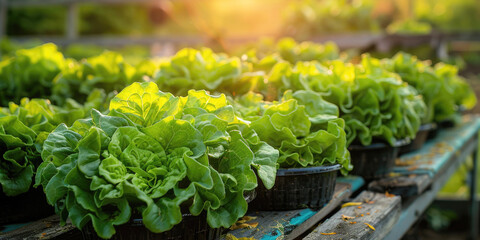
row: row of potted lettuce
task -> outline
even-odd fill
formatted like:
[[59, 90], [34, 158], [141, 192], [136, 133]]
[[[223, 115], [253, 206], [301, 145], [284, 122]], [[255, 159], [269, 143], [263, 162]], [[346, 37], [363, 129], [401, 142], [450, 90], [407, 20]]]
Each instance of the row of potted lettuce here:
[[[110, 52], [78, 62], [64, 57], [52, 43], [35, 48], [18, 51], [15, 56], [0, 62], [0, 104], [5, 107], [12, 101], [18, 104], [23, 97], [34, 98], [46, 98], [56, 105], [69, 108], [97, 109], [104, 112], [108, 109], [108, 102], [115, 94], [133, 82], [154, 81], [162, 91], [185, 97], [189, 89], [203, 90], [235, 96], [244, 95], [251, 91], [262, 94], [268, 101], [280, 100], [285, 90], [311, 90], [317, 92], [326, 100], [338, 106], [341, 117], [350, 122], [350, 118], [373, 124], [346, 123], [350, 144], [359, 132], [361, 145], [369, 145], [369, 135], [386, 140], [391, 144], [398, 138], [413, 137], [418, 124], [407, 124], [407, 130], [399, 130], [401, 126], [389, 132], [381, 125], [390, 127], [399, 123], [382, 123], [386, 119], [400, 119], [400, 117], [390, 117], [397, 109], [387, 106], [394, 103], [388, 91], [392, 89], [402, 89], [400, 95], [422, 95], [426, 110], [417, 99], [415, 109], [423, 124], [452, 119], [461, 106], [468, 109], [475, 105], [476, 99], [472, 90], [463, 78], [458, 75], [458, 69], [451, 65], [440, 63], [433, 66], [428, 62], [420, 61], [411, 55], [400, 53], [390, 59], [377, 59], [364, 55], [357, 65], [346, 63], [345, 58], [333, 44], [321, 45], [307, 42], [297, 43], [290, 39], [283, 39], [273, 49], [260, 46], [243, 54], [239, 57], [217, 54], [208, 49], [183, 49], [173, 57], [162, 59], [148, 59], [134, 66], [126, 63], [120, 55]], [[392, 111], [383, 113], [380, 105]], [[405, 82], [409, 85], [409, 89], [404, 88]], [[365, 87], [372, 90], [364, 91]], [[368, 97], [373, 94], [378, 97]], [[410, 117], [411, 121], [418, 121]], [[367, 128], [372, 130], [369, 134]]]
[[[0, 173], [3, 192], [10, 197], [29, 191], [33, 176], [34, 187], [43, 187], [48, 203], [53, 205], [64, 223], [69, 218], [75, 226], [81, 228], [91, 223], [99, 237], [110, 238], [115, 232], [114, 226], [126, 223], [133, 217], [141, 218], [146, 228], [153, 232], [167, 231], [182, 220], [182, 213], [188, 212], [196, 216], [204, 212], [211, 228], [228, 227], [247, 212], [246, 192], [255, 189], [261, 180], [264, 188], [271, 189], [275, 182], [277, 168], [342, 164], [345, 173], [350, 168], [343, 120], [332, 115], [320, 114], [313, 116], [322, 121], [311, 123], [304, 107], [292, 96], [277, 103], [265, 103], [257, 116], [249, 115], [250, 122], [240, 116], [224, 95], [212, 96], [203, 91], [189, 91], [187, 97], [179, 97], [160, 91], [155, 83], [133, 83], [115, 96], [110, 102], [109, 113], [105, 115], [93, 108], [90, 118], [83, 118], [83, 109], [61, 109], [42, 99], [23, 99], [20, 105], [12, 103], [2, 111], [2, 147], [4, 151]], [[294, 94], [297, 98], [314, 92], [301, 91]], [[303, 140], [296, 136], [304, 134], [308, 135]], [[272, 145], [284, 145], [277, 148]]]
[[[428, 107], [418, 92], [389, 70], [400, 57], [382, 61], [366, 56], [357, 65], [336, 61], [327, 62], [299, 61], [294, 65], [283, 60], [277, 55], [269, 55], [260, 60], [247, 56], [243, 60], [217, 55], [208, 50], [198, 51], [187, 49], [161, 63], [154, 79], [159, 85], [148, 82], [129, 86], [116, 96], [103, 94], [99, 86], [114, 86], [107, 83], [109, 67], [99, 67], [99, 75], [83, 73], [92, 63], [86, 60], [73, 76], [80, 76], [68, 91], [90, 90], [91, 96], [84, 98], [83, 105], [73, 98], [50, 98], [63, 107], [52, 106], [48, 99], [21, 100], [19, 104], [10, 103], [9, 108], [2, 111], [2, 143], [4, 150], [1, 173], [2, 191], [8, 195], [16, 195], [29, 189], [34, 171], [36, 186], [43, 185], [49, 203], [55, 206], [64, 221], [68, 218], [80, 228], [91, 221], [98, 235], [109, 238], [115, 231], [113, 226], [122, 224], [129, 220], [132, 214], [141, 214], [147, 228], [155, 232], [166, 231], [181, 220], [181, 209], [186, 206], [192, 214], [197, 215], [205, 209], [210, 227], [228, 227], [246, 213], [246, 203], [242, 193], [258, 186], [256, 174], [267, 188], [273, 187], [276, 168], [308, 167], [341, 163], [344, 175], [352, 168], [347, 146], [356, 142], [367, 145], [376, 140], [383, 140], [393, 145], [397, 139], [414, 138], [421, 122], [427, 122]], [[425, 64], [425, 69], [410, 66], [411, 75], [425, 74], [437, 81], [441, 75]], [[459, 84], [466, 93], [463, 99], [455, 99], [454, 107], [473, 103], [468, 87]], [[68, 86], [65, 72], [60, 71], [52, 82], [52, 93], [63, 83]], [[229, 96], [212, 97], [202, 91], [185, 91], [189, 88], [205, 88], [213, 92], [226, 92]], [[456, 81], [464, 83], [455, 73], [449, 72], [443, 80], [442, 87]], [[187, 97], [177, 97], [159, 90], [173, 92]], [[22, 75], [22, 81], [36, 75]], [[423, 64], [411, 57], [416, 66]], [[91, 119], [74, 121], [90, 115]], [[113, 97], [108, 106], [104, 101]], [[443, 111], [434, 106], [432, 111]], [[293, 48], [305, 48], [301, 44]]]

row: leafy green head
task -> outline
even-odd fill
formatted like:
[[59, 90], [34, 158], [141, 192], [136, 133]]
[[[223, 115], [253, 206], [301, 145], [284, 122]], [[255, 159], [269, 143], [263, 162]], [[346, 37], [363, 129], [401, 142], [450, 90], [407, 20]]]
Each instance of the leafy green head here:
[[220, 91], [228, 87], [240, 76], [242, 69], [240, 59], [234, 57], [230, 58], [224, 55], [216, 54], [210, 49], [205, 48], [198, 50], [187, 48], [180, 51], [168, 61], [161, 64], [154, 78], [156, 82], [163, 91], [168, 91], [178, 95], [186, 95], [189, 89], [203, 89], [211, 91]]
[[346, 174], [352, 167], [350, 164], [350, 155], [346, 148], [346, 135], [344, 130], [345, 124], [343, 120], [338, 117], [338, 110], [337, 106], [327, 102], [315, 91], [301, 91], [293, 92], [289, 91], [285, 93], [281, 102], [266, 102], [258, 95], [251, 93], [237, 98], [235, 109], [243, 118], [251, 122], [250, 126], [258, 135], [260, 139], [266, 142], [279, 150], [280, 154], [278, 161], [278, 166], [282, 168], [304, 167], [315, 166], [330, 165], [338, 163], [342, 165], [342, 173]]
[[228, 227], [247, 212], [247, 204], [243, 196], [244, 192], [253, 189], [258, 185], [257, 176], [268, 189], [274, 185], [278, 152], [267, 144], [258, 140], [254, 131], [236, 118], [232, 106], [228, 105], [225, 96], [212, 96], [203, 91], [190, 91], [186, 97], [178, 97], [159, 91], [155, 83], [134, 83], [123, 90], [111, 102], [109, 115], [104, 115], [94, 110], [90, 119], [76, 121], [70, 128], [61, 124], [46, 139], [42, 153], [43, 162], [38, 171], [35, 184], [43, 186], [50, 204], [55, 205], [64, 222], [69, 217], [73, 224], [81, 228], [90, 221], [99, 236], [106, 238], [111, 237], [115, 232], [114, 226], [126, 223], [136, 212], [143, 220], [143, 224], [153, 232], [167, 231], [182, 220], [182, 214], [189, 212], [196, 216], [206, 211], [207, 221], [211, 227]]
[[437, 122], [451, 118], [456, 114], [460, 107], [471, 109], [476, 103], [476, 98], [472, 89], [464, 79], [458, 75], [458, 68], [454, 66], [442, 63], [439, 63], [433, 66], [428, 62], [419, 60], [414, 56], [404, 53], [398, 53], [391, 59], [385, 59], [382, 64], [387, 69], [400, 75], [403, 81], [414, 87], [423, 97], [427, 107], [427, 111], [422, 119], [422, 123]]
[[42, 161], [40, 154], [42, 150], [43, 144], [49, 133], [53, 131], [56, 125], [62, 122], [70, 124], [77, 119], [84, 117], [84, 111], [77, 109], [67, 110], [51, 105], [49, 101], [44, 99], [30, 99], [23, 98], [19, 105], [11, 102], [8, 109], [4, 109], [2, 114], [0, 114], [0, 152], [2, 152], [0, 159], [0, 183], [2, 187], [2, 191], [8, 196], [15, 196], [28, 191], [31, 185], [33, 174]]

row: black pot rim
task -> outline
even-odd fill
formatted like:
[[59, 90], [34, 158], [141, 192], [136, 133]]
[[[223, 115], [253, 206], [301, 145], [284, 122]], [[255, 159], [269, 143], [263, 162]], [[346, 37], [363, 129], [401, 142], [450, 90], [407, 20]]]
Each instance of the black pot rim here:
[[428, 131], [433, 130], [437, 128], [437, 124], [432, 122], [433, 123], [429, 123], [423, 124], [419, 127], [419, 131]]
[[298, 168], [281, 168], [277, 170], [277, 176], [286, 176], [305, 175], [323, 173], [336, 171], [341, 169], [341, 165], [339, 164], [333, 164], [335, 165], [316, 166], [312, 167]]
[[404, 138], [406, 139], [401, 139], [396, 141], [393, 147], [400, 147], [408, 145], [412, 140], [409, 138]]
[[401, 139], [396, 141], [394, 145], [395, 146], [391, 146], [387, 143], [381, 142], [376, 142], [366, 146], [360, 145], [350, 145], [348, 148], [348, 150], [369, 150], [385, 148], [392, 147], [401, 147], [409, 144], [412, 141], [408, 138], [404, 138], [406, 139]]

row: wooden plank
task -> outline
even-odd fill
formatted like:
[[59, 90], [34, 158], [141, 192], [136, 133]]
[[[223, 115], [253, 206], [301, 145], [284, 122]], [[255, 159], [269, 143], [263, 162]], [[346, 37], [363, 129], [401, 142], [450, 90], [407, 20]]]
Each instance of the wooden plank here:
[[70, 40], [76, 39], [78, 36], [78, 17], [79, 19], [78, 12], [78, 5], [75, 3], [69, 3], [67, 6], [67, 14], [65, 26], [65, 30], [66, 38]]
[[384, 37], [384, 34], [381, 34], [369, 32], [357, 32], [359, 33], [337, 34], [330, 34], [322, 36], [315, 36], [310, 39], [313, 41], [322, 43], [331, 41], [336, 43], [341, 49], [349, 49], [353, 48], [360, 49], [364, 49], [369, 47], [373, 45]]
[[72, 224], [68, 223], [64, 226], [60, 226], [60, 221], [59, 216], [55, 215], [34, 222], [12, 231], [0, 234], [0, 240], [15, 239], [47, 239], [58, 240], [62, 239], [77, 240], [83, 239], [81, 231], [76, 228]]
[[[364, 191], [352, 201], [363, 203], [359, 206], [352, 206], [344, 207], [329, 219], [320, 225], [311, 233], [304, 240], [325, 239], [382, 239], [389, 232], [400, 216], [401, 206], [401, 200], [399, 196], [390, 197], [383, 194], [368, 191]], [[349, 220], [344, 220], [342, 215], [356, 218]], [[323, 235], [329, 233], [336, 233], [331, 235]], [[367, 224], [376, 229], [371, 229]]]
[[392, 194], [401, 196], [403, 198], [414, 196], [423, 193], [431, 183], [432, 178], [425, 174], [416, 175], [418, 174], [412, 174], [407, 176], [399, 176], [386, 178], [374, 181], [369, 184], [368, 189], [371, 191], [383, 193], [388, 192]]
[[[257, 228], [247, 229], [239, 229], [227, 232], [237, 238], [246, 237], [257, 239], [283, 239], [285, 235], [288, 239], [292, 239], [304, 233], [341, 204], [342, 200], [347, 198], [351, 193], [349, 184], [341, 183], [337, 183], [335, 190], [334, 196], [331, 201], [318, 211], [310, 209], [303, 209], [287, 211], [267, 211], [251, 212], [247, 213], [247, 216], [257, 217], [256, 218], [246, 223], [258, 223]], [[224, 235], [221, 239], [225, 237]]]
[[[43, 42], [52, 42], [58, 45], [81, 44], [91, 44], [105, 46], [122, 46], [135, 44], [142, 45], [151, 45], [157, 43], [169, 43], [193, 45], [208, 43], [208, 38], [200, 35], [196, 36], [145, 36], [137, 37], [119, 36], [111, 37], [101, 36], [83, 36], [73, 41], [64, 37], [38, 36], [11, 36], [8, 38], [15, 42], [22, 42], [31, 40], [33, 38], [38, 39]], [[369, 36], [360, 34], [338, 35], [319, 37], [314, 37], [308, 40], [322, 43], [328, 41], [333, 41], [342, 49], [358, 48], [363, 49], [378, 49], [381, 51], [386, 51], [397, 44], [396, 42], [391, 42], [391, 40], [385, 39], [380, 35], [375, 35]], [[254, 43], [261, 39], [262, 36], [247, 36], [243, 37], [235, 37], [223, 39], [226, 44], [235, 45], [250, 43]], [[120, 3], [133, 1], [131, 3], [147, 3], [152, 0], [101, 0], [105, 3]], [[52, 3], [51, 4], [59, 2], [64, 5], [77, 1], [67, 0], [44, 0]], [[476, 35], [466, 35], [475, 40], [480, 40], [480, 34]], [[9, 7], [17, 7], [16, 1], [9, 3]], [[455, 36], [448, 38], [448, 41], [455, 40]], [[465, 39], [464, 35], [458, 35], [459, 39]], [[41, 1], [34, 1], [41, 5], [45, 4]], [[24, 6], [22, 3], [20, 6]]]
[[[473, 165], [470, 171], [469, 178], [470, 176], [470, 194], [469, 198], [470, 202], [470, 209], [471, 213], [470, 220], [470, 238], [473, 239], [478, 239], [478, 235], [479, 215], [479, 205], [477, 199], [477, 191], [478, 169], [478, 148], [476, 148], [472, 154]], [[477, 137], [478, 139], [478, 134]]]
[[[207, 40], [201, 36], [190, 37], [182, 36], [148, 36], [138, 37], [122, 36], [118, 37], [112, 36], [79, 36], [78, 38], [70, 40], [63, 37], [39, 36], [33, 37], [43, 42], [51, 42], [61, 46], [66, 46], [72, 44], [80, 44], [91, 45], [108, 46], [119, 47], [129, 45], [144, 45], [149, 46], [153, 44], [163, 43], [182, 44], [190, 45], [205, 44]], [[27, 42], [31, 41], [32, 37], [24, 36], [12, 36], [8, 38], [15, 42]]]
[[[269, 239], [276, 239], [280, 237], [284, 236], [285, 231], [291, 230], [293, 228], [288, 224], [291, 220], [308, 218], [314, 215], [316, 212], [312, 210], [307, 208], [307, 209], [294, 210], [288, 211], [267, 211], [251, 212], [247, 213], [247, 216], [255, 217], [256, 218], [246, 223], [258, 223], [258, 226], [256, 228], [248, 229], [239, 229], [227, 232], [230, 234], [238, 238], [247, 237], [256, 239], [260, 239], [264, 238]], [[222, 236], [220, 239], [224, 239]]]
[[324, 218], [340, 205], [342, 202], [344, 200], [350, 196], [352, 192], [351, 189], [351, 185], [343, 183], [338, 183], [335, 189], [335, 193], [331, 201], [319, 211], [314, 215], [304, 222], [302, 223], [290, 233], [286, 235], [285, 240], [295, 239], [303, 234]]

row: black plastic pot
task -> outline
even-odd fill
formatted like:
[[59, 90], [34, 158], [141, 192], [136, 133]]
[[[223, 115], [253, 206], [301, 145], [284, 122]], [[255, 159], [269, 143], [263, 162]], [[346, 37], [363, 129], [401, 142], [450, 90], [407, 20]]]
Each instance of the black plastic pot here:
[[437, 127], [429, 131], [428, 135], [427, 136], [427, 140], [433, 139], [437, 137], [439, 130], [440, 129], [436, 123]]
[[249, 210], [289, 210], [305, 208], [320, 208], [330, 201], [333, 196], [337, 173], [341, 166], [340, 164], [329, 166], [323, 166], [303, 168], [278, 169], [275, 184], [273, 188], [268, 190], [260, 183], [256, 190], [257, 194], [255, 199], [249, 206]]
[[358, 145], [351, 145], [347, 148], [350, 152], [353, 169], [350, 173], [352, 175], [357, 175], [362, 177], [366, 180], [371, 180], [383, 177], [387, 174], [391, 172], [395, 164], [395, 160], [398, 155], [400, 147], [407, 145], [409, 142], [405, 140], [401, 140], [396, 142], [395, 146], [391, 146], [386, 143], [374, 143], [368, 146]]
[[425, 124], [421, 125], [416, 135], [415, 139], [414, 139], [408, 144], [404, 146], [400, 147], [399, 155], [400, 153], [400, 155], [414, 151], [419, 150], [423, 145], [426, 141], [429, 135], [432, 131], [436, 130], [437, 127], [435, 123], [428, 123], [430, 124]]
[[28, 192], [12, 197], [6, 196], [0, 189], [0, 204], [1, 208], [0, 213], [0, 224], [5, 224], [25, 222], [36, 220], [55, 214], [54, 208], [47, 203], [46, 197], [41, 187], [37, 188], [31, 188]]
[[440, 121], [438, 124], [440, 127], [441, 128], [445, 129], [452, 128], [455, 126], [455, 121], [451, 119], [447, 119], [447, 120]]

